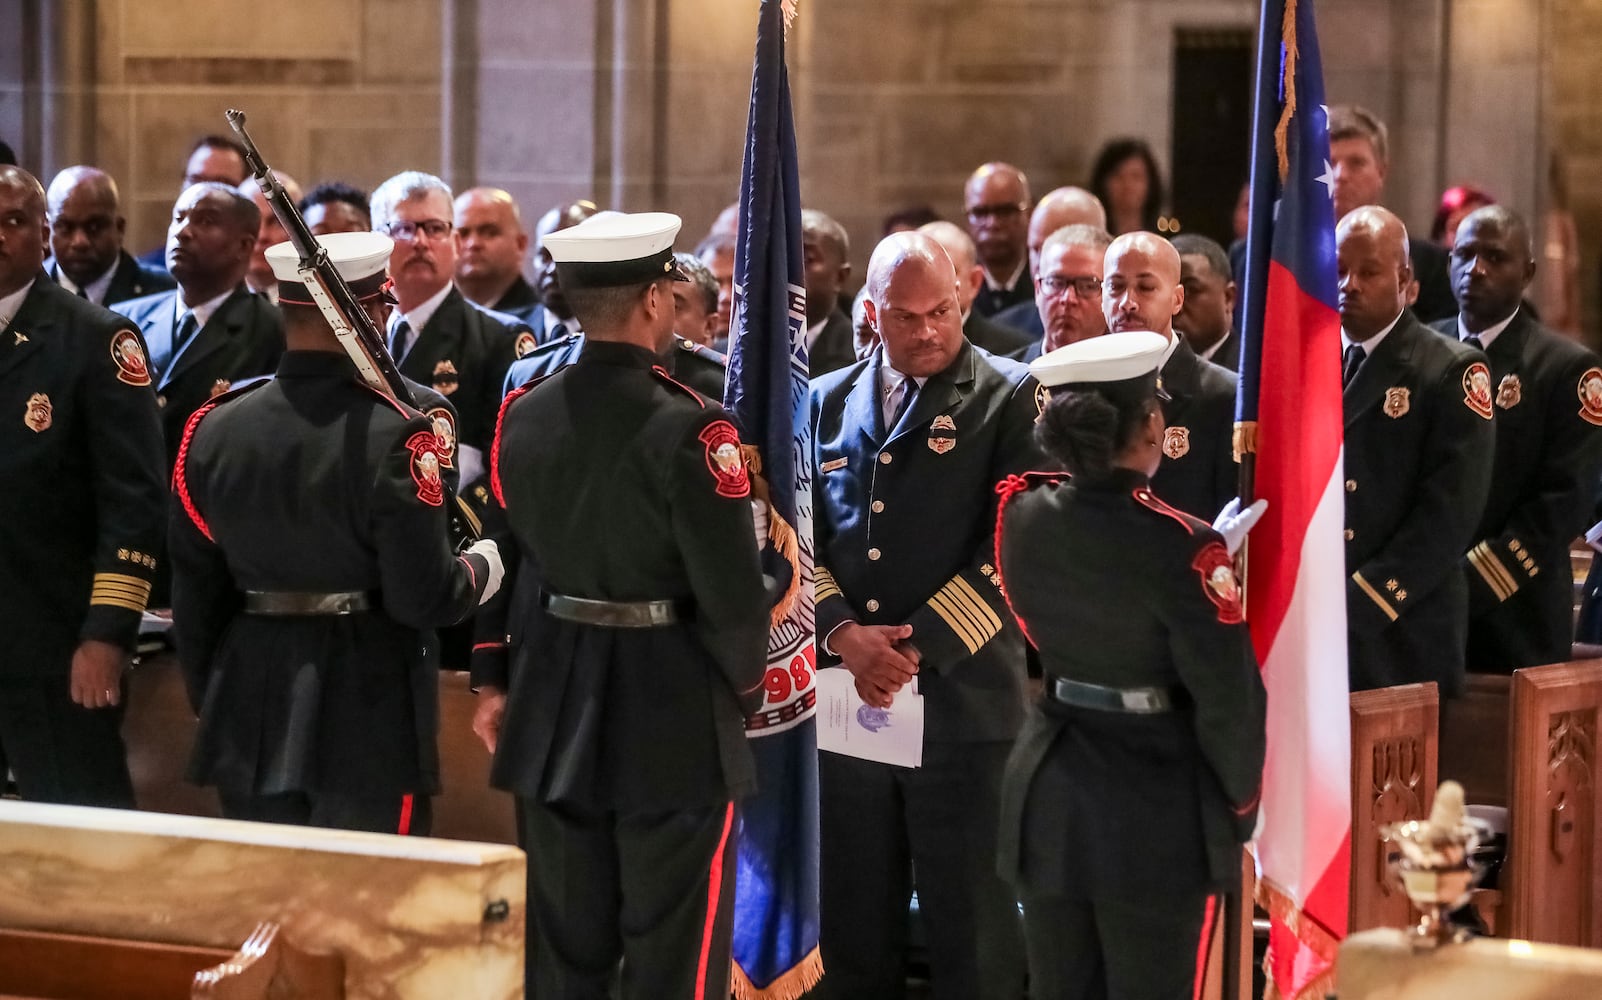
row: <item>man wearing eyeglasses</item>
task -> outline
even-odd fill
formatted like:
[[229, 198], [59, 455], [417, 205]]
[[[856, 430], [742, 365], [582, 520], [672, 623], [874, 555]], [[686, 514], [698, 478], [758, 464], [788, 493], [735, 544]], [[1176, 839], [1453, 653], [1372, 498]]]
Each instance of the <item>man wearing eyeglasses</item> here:
[[105, 305], [174, 288], [177, 282], [163, 268], [141, 264], [123, 248], [127, 220], [121, 215], [119, 191], [111, 175], [90, 166], [71, 166], [59, 172], [48, 188], [51, 257], [44, 265], [51, 278], [71, 292], [95, 304]]
[[501, 386], [520, 339], [530, 346], [534, 337], [527, 324], [507, 315], [493, 313], [471, 303], [454, 285], [458, 247], [453, 230], [453, 194], [445, 182], [430, 174], [408, 170], [385, 181], [372, 193], [370, 205], [374, 228], [396, 241], [388, 267], [397, 304], [386, 328], [390, 349], [402, 374], [446, 396], [458, 412], [459, 475], [464, 496], [485, 470], [483, 456], [492, 435], [501, 397]]
[[1027, 364], [1048, 351], [1107, 333], [1107, 324], [1102, 312], [1103, 256], [1112, 239], [1103, 227], [1083, 224], [1064, 226], [1046, 238], [1040, 247], [1034, 302], [1043, 332], [1042, 337], [1010, 356]]
[[979, 167], [968, 179], [964, 192], [964, 209], [984, 273], [984, 283], [973, 303], [973, 309], [983, 316], [991, 316], [1009, 306], [1030, 300], [1032, 287], [1027, 265], [1027, 232], [1031, 200], [1027, 178], [1018, 168], [1004, 162], [990, 162]]

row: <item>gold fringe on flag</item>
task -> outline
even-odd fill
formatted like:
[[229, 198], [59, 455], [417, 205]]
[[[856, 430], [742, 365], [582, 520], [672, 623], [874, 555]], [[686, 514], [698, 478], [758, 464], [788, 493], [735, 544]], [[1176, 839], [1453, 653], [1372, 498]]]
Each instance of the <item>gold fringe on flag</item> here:
[[765, 478], [761, 476], [762, 464], [759, 450], [753, 445], [741, 444], [741, 451], [751, 482], [752, 495], [767, 506], [769, 523], [768, 537], [777, 551], [790, 565], [791, 577], [787, 588], [770, 612], [770, 627], [776, 627], [789, 616], [795, 605], [800, 590], [802, 571], [799, 559], [799, 542], [797, 532], [776, 513], [771, 502], [771, 490]]
[[1256, 889], [1256, 902], [1267, 910], [1272, 921], [1285, 925], [1309, 948], [1329, 958], [1329, 968], [1305, 986], [1295, 996], [1287, 996], [1279, 992], [1273, 979], [1269, 963], [1271, 956], [1265, 957], [1264, 968], [1267, 984], [1263, 1000], [1322, 1000], [1335, 991], [1335, 957], [1341, 941], [1313, 921], [1303, 919], [1299, 909], [1290, 897], [1266, 881], [1259, 879]]
[[818, 983], [824, 974], [819, 949], [815, 947], [803, 960], [765, 988], [758, 989], [749, 979], [737, 963], [731, 963], [731, 991], [735, 1000], [796, 1000]]
[[1288, 174], [1288, 130], [1296, 108], [1295, 69], [1299, 54], [1297, 44], [1296, 21], [1297, 0], [1285, 0], [1282, 28], [1284, 51], [1283, 81], [1285, 93], [1285, 101], [1281, 116], [1274, 132], [1279, 176], [1282, 184]]

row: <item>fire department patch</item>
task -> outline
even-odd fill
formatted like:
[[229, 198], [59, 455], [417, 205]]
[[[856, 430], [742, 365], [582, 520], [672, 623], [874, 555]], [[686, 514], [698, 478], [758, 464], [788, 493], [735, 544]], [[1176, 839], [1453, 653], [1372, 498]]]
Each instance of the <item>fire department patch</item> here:
[[1166, 428], [1163, 444], [1163, 454], [1170, 459], [1178, 459], [1186, 455], [1190, 451], [1189, 428], [1176, 426]]
[[45, 393], [34, 393], [29, 398], [25, 406], [24, 423], [28, 428], [37, 433], [41, 433], [49, 428], [52, 422], [52, 403]]
[[1235, 575], [1232, 560], [1222, 542], [1212, 542], [1202, 548], [1193, 561], [1192, 566], [1200, 575], [1205, 595], [1216, 606], [1218, 619], [1223, 624], [1238, 624], [1244, 620], [1239, 584]]
[[1510, 373], [1504, 377], [1498, 387], [1495, 404], [1504, 410], [1513, 408], [1518, 405], [1522, 398], [1522, 386], [1520, 378], [1515, 374]]
[[1493, 397], [1490, 372], [1487, 365], [1482, 362], [1475, 362], [1469, 366], [1463, 377], [1463, 386], [1465, 394], [1464, 402], [1473, 412], [1487, 420], [1492, 419], [1493, 407]]
[[716, 494], [729, 498], [744, 498], [750, 494], [749, 477], [740, 450], [738, 433], [731, 423], [724, 420], [717, 420], [707, 426], [697, 437], [704, 444], [706, 465], [714, 477]]
[[431, 431], [419, 431], [411, 436], [406, 443], [407, 449], [411, 452], [410, 471], [417, 488], [417, 497], [425, 503], [435, 506], [443, 506], [443, 485], [440, 474], [441, 464], [438, 452], [438, 437]]
[[1386, 390], [1382, 408], [1385, 415], [1394, 419], [1404, 416], [1410, 410], [1410, 390], [1405, 387], [1393, 387]]
[[447, 359], [437, 362], [432, 374], [432, 385], [435, 390], [446, 396], [452, 395], [459, 388], [459, 375], [452, 361]]
[[514, 345], [514, 350], [515, 358], [520, 359], [526, 355], [537, 346], [536, 340], [532, 333], [526, 331], [519, 334]]
[[1580, 376], [1577, 392], [1582, 405], [1578, 414], [1590, 424], [1602, 426], [1602, 368], [1592, 367]]
[[432, 423], [435, 435], [438, 441], [438, 456], [441, 466], [445, 468], [453, 468], [457, 445], [457, 436], [454, 422], [450, 411], [443, 407], [436, 407], [425, 412]]
[[138, 387], [149, 386], [151, 382], [148, 364], [141, 344], [137, 335], [130, 330], [121, 330], [111, 339], [110, 352], [118, 370], [117, 378], [125, 384]]

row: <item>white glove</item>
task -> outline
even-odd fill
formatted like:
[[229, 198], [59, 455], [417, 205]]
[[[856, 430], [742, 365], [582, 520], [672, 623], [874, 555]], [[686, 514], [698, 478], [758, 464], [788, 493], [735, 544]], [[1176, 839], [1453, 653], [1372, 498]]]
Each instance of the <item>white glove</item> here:
[[489, 566], [489, 577], [479, 597], [478, 604], [482, 605], [489, 601], [499, 589], [504, 575], [504, 567], [495, 540], [484, 538], [474, 543], [467, 549], [465, 554], [481, 556]]
[[750, 501], [754, 524], [754, 535], [759, 553], [766, 548], [768, 538], [769, 526], [768, 503], [754, 497]]
[[1238, 497], [1231, 500], [1218, 515], [1213, 524], [1213, 529], [1223, 536], [1229, 555], [1234, 556], [1242, 545], [1248, 533], [1266, 510], [1268, 505], [1267, 499], [1259, 499], [1244, 511], [1240, 511], [1240, 501]]

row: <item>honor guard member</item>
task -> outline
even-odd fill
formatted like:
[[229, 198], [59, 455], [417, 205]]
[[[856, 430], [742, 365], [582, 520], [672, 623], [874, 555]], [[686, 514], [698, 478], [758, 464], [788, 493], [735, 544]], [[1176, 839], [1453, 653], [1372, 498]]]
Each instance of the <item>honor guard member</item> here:
[[1461, 307], [1457, 319], [1435, 325], [1440, 332], [1485, 352], [1495, 397], [1495, 457], [1488, 499], [1465, 564], [1469, 592], [1467, 670], [1494, 673], [1568, 660], [1574, 608], [1569, 544], [1588, 527], [1593, 490], [1602, 467], [1602, 358], [1539, 324], [1521, 303], [1535, 270], [1528, 227], [1517, 214], [1500, 205], [1474, 211], [1459, 224], [1449, 262], [1453, 291]]
[[1426, 681], [1436, 681], [1443, 696], [1456, 695], [1463, 688], [1468, 599], [1462, 556], [1473, 546], [1488, 492], [1494, 455], [1494, 385], [1483, 353], [1430, 331], [1406, 308], [1411, 280], [1405, 227], [1395, 215], [1377, 206], [1364, 206], [1342, 218], [1337, 227], [1337, 265], [1343, 348], [1347, 610], [1350, 686], [1353, 691]]
[[1165, 458], [1157, 370], [1170, 345], [1161, 335], [1141, 331], [1075, 343], [1036, 360], [1030, 368], [1051, 394], [1034, 434], [1045, 453], [1068, 473], [1028, 473], [1003, 483], [995, 563], [1011, 610], [1042, 658], [1046, 682], [1007, 764], [1000, 865], [1021, 895], [1029, 947], [1030, 997], [1037, 999], [1185, 1000], [1199, 994], [1221, 892], [1239, 878], [1240, 850], [1255, 825], [1265, 748], [1265, 694], [1243, 612], [1231, 556], [1267, 503], [1221, 517], [1218, 529], [1169, 505], [1153, 492], [1150, 479]]
[[[494, 542], [480, 540], [459, 557], [450, 550], [442, 475], [444, 448], [432, 419], [363, 383], [298, 276], [296, 252], [287, 242], [270, 248], [290, 345], [274, 377], [216, 399], [191, 417], [175, 467], [170, 541], [174, 563], [174, 634], [192, 705], [200, 716], [189, 780], [217, 787], [225, 815], [231, 818], [419, 835], [430, 831], [430, 796], [439, 790], [436, 741], [438, 646], [428, 631], [462, 619], [498, 588], [502, 569]], [[392, 241], [376, 233], [349, 233], [319, 238], [358, 299], [372, 309], [380, 304]]]
[[1162, 443], [1165, 460], [1151, 484], [1160, 497], [1185, 512], [1210, 520], [1235, 496], [1239, 469], [1233, 455], [1233, 433], [1237, 375], [1197, 356], [1184, 337], [1173, 331], [1173, 320], [1184, 304], [1180, 255], [1166, 239], [1148, 232], [1133, 232], [1117, 237], [1106, 250], [1102, 308], [1110, 332], [1154, 331], [1170, 339], [1169, 351], [1158, 374], [1168, 399], [1162, 402], [1166, 432]]
[[994, 569], [995, 483], [1037, 463], [1030, 432], [1043, 396], [1023, 365], [989, 355], [964, 340], [954, 267], [940, 245], [924, 233], [897, 233], [882, 240], [869, 261], [867, 310], [883, 344], [871, 359], [811, 381], [809, 406], [814, 454], [816, 615], [821, 659], [849, 668], [864, 702], [884, 708], [914, 677], [926, 711], [922, 766], [912, 770], [831, 753], [820, 754], [821, 887], [820, 948], [827, 974], [816, 990], [821, 998], [891, 998], [903, 995], [908, 901], [915, 883], [927, 935], [934, 998], [1019, 998], [1024, 990], [1022, 941], [1015, 896], [993, 866], [1002, 765], [1024, 715], [1026, 672], [1022, 637], [1005, 612]]
[[504, 543], [515, 587], [481, 614], [473, 677], [480, 701], [473, 728], [495, 753], [491, 781], [517, 795], [528, 852], [528, 995], [547, 1000], [606, 997], [621, 958], [624, 1000], [728, 996], [737, 800], [754, 789], [754, 767], [744, 734], [744, 713], [759, 707], [769, 623], [746, 472], [736, 431], [720, 406], [674, 380], [661, 365], [674, 323], [672, 243], [681, 220], [667, 213], [607, 213], [546, 237], [564, 292], [587, 334], [576, 363], [514, 391], [502, 406], [490, 477], [510, 536]]
[[[660, 362], [672, 377], [714, 401], [721, 401], [726, 381], [727, 358], [693, 337], [697, 335], [708, 337], [716, 314], [717, 284], [709, 269], [694, 254], [674, 253], [674, 260], [685, 280], [674, 282], [675, 329], [669, 349], [663, 353]], [[584, 342], [583, 333], [565, 334], [553, 341], [540, 345], [512, 364], [508, 371], [504, 392], [510, 393], [531, 380], [547, 376], [577, 361]]]
[[159, 423], [143, 345], [132, 323], [50, 282], [42, 267], [48, 233], [45, 193], [36, 178], [16, 166], [0, 166], [0, 483], [0, 633], [7, 637], [0, 655], [0, 760], [8, 761], [23, 799], [132, 809], [134, 798], [120, 732], [123, 677], [150, 591], [163, 525], [167, 492]]

